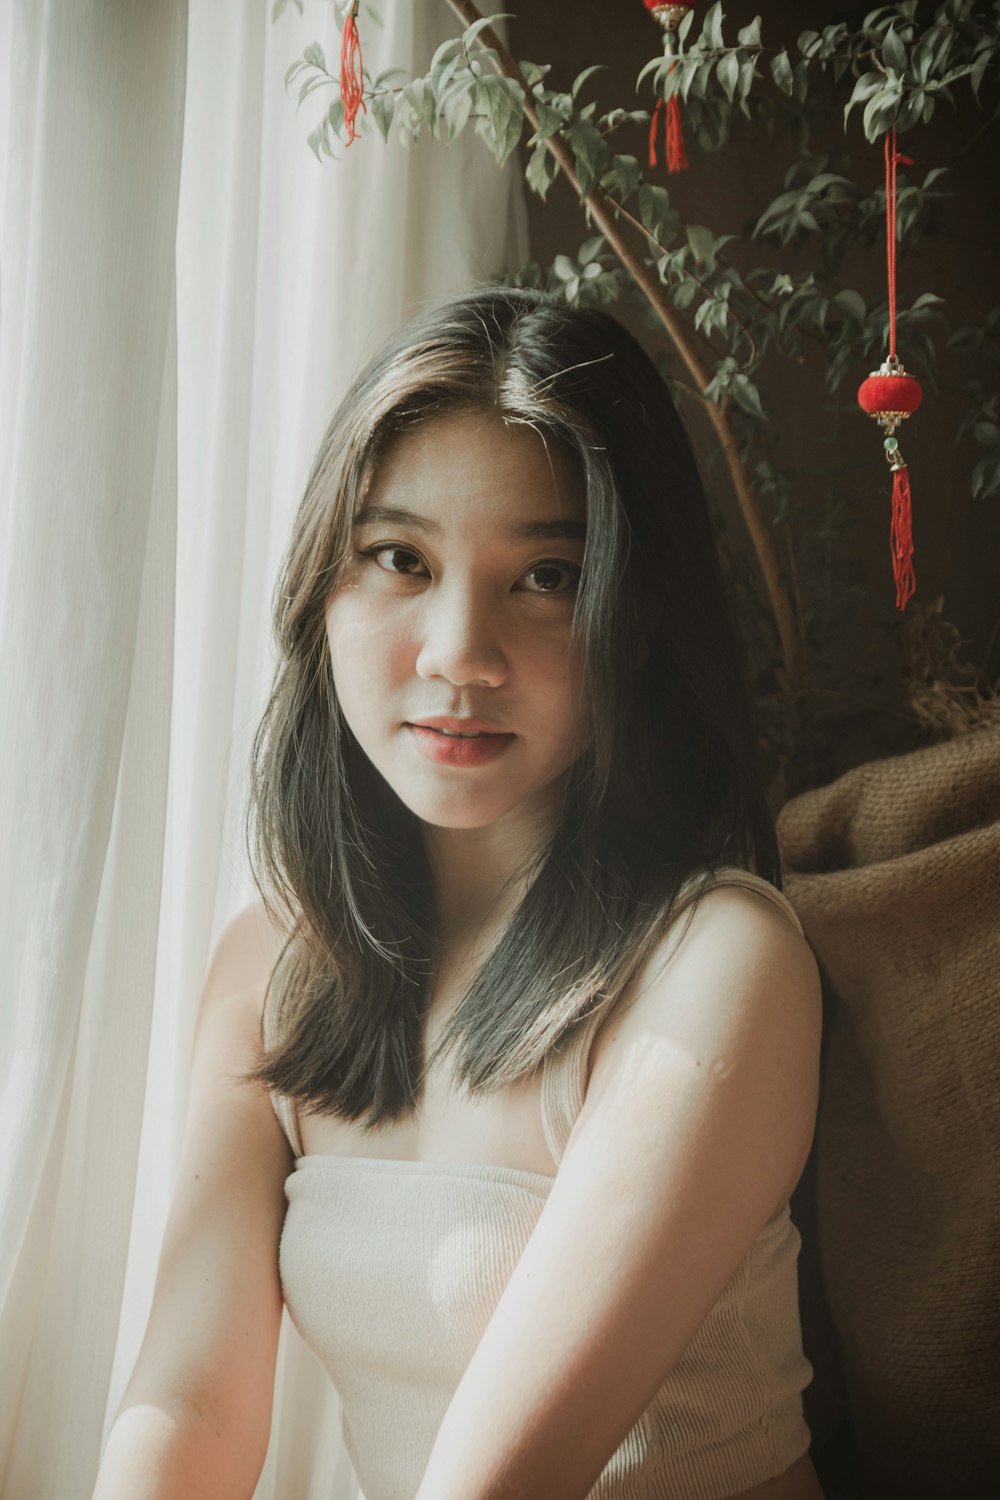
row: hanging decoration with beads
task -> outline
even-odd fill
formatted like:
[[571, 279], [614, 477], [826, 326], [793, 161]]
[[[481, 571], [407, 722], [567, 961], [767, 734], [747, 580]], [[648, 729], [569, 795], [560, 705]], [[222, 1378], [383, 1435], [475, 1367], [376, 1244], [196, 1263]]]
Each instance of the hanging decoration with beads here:
[[[687, 167], [681, 120], [680, 95], [675, 93], [665, 100], [662, 96], [657, 100], [651, 121], [649, 137], [649, 167], [657, 166], [656, 141], [661, 115], [665, 115], [665, 151], [667, 172], [675, 173]], [[645, 7], [664, 29], [667, 52], [673, 52], [677, 27], [693, 7], [689, 4], [663, 3], [663, 0], [643, 0]], [[678, 64], [672, 61], [667, 73], [672, 73]]]
[[359, 134], [356, 128], [356, 119], [359, 111], [368, 113], [363, 98], [363, 62], [356, 19], [360, 0], [352, 0], [345, 15], [341, 38], [340, 73], [340, 95], [344, 108], [344, 121], [348, 134], [347, 145], [352, 144]]
[[891, 535], [891, 552], [896, 590], [896, 608], [902, 610], [915, 590], [912, 532], [912, 502], [908, 468], [895, 435], [896, 428], [920, 407], [923, 392], [919, 382], [904, 370], [896, 352], [896, 163], [913, 164], [912, 159], [897, 152], [895, 126], [885, 136], [889, 337], [889, 353], [882, 365], [863, 382], [858, 392], [858, 405], [880, 425], [886, 435], [883, 444], [886, 458], [893, 475]]

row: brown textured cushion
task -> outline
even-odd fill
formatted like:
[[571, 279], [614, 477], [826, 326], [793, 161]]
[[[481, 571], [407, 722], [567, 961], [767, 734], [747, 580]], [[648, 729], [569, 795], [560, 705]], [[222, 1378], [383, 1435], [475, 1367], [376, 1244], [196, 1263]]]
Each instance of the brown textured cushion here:
[[787, 890], [835, 994], [817, 1140], [820, 1255], [827, 1292], [843, 1349], [846, 1379], [868, 1493], [967, 1497], [1000, 1493], [1000, 727], [985, 727], [942, 744], [857, 768], [830, 785], [789, 801], [778, 819]]

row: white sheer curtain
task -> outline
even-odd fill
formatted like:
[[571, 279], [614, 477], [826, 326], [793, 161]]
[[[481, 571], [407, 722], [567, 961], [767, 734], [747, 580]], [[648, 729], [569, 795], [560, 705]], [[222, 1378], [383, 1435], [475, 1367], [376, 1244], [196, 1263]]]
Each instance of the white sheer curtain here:
[[[75, 0], [71, 6], [7, 0], [0, 9], [0, 874], [0, 1489], [3, 1500], [88, 1497], [104, 1433], [141, 1340], [181, 1132], [195, 1009], [209, 953], [222, 924], [253, 895], [241, 847], [245, 762], [270, 675], [269, 607], [273, 581], [314, 448], [345, 385], [386, 334], [425, 304], [486, 277], [527, 253], [523, 203], [512, 167], [502, 172], [472, 135], [407, 151], [372, 134], [320, 166], [304, 139], [332, 96], [314, 93], [297, 113], [281, 79], [307, 42], [319, 40], [335, 72], [340, 38], [327, 0], [289, 6], [272, 26], [269, 2], [232, 6], [217, 0]], [[271, 1446], [259, 1500], [347, 1500], [353, 1493], [328, 1384], [285, 1321]], [[362, 8], [365, 67], [420, 69], [457, 23], [443, 0], [377, 0], [380, 25]]]

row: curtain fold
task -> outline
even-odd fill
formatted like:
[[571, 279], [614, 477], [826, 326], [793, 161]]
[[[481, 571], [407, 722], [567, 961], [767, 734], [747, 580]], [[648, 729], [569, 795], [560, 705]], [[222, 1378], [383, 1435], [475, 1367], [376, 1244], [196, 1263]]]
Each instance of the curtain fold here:
[[[372, 134], [319, 164], [305, 139], [333, 95], [317, 91], [297, 111], [283, 74], [308, 43], [319, 40], [334, 72], [340, 44], [331, 5], [314, 0], [270, 23], [270, 6], [223, 7], [208, 0], [78, 0], [71, 8], [14, 0], [0, 20], [0, 152], [0, 724], [0, 913], [0, 1129], [0, 1495], [6, 1500], [89, 1497], [99, 1452], [142, 1338], [180, 1143], [196, 1007], [211, 948], [227, 918], [254, 896], [242, 844], [247, 755], [271, 677], [270, 594], [315, 447], [345, 386], [386, 335], [422, 307], [526, 257], [526, 218], [516, 166], [500, 169], [470, 130], [449, 146], [424, 140], [412, 152]], [[349, 1500], [354, 1495], [333, 1390], [285, 1317], [271, 1444], [257, 1500]], [[365, 69], [421, 70], [457, 22], [444, 0], [380, 0], [380, 27], [361, 9]]]
[[4, 1060], [0, 1168], [0, 1472], [4, 1497], [74, 1496], [96, 1461], [128, 1239], [157, 932], [169, 717], [176, 487], [176, 368], [174, 334], [174, 253], [184, 96], [185, 6], [176, 0], [152, 8], [130, 3], [12, 8], [10, 24], [0, 344], [0, 471], [4, 504], [0, 569], [0, 850], [0, 1055]]

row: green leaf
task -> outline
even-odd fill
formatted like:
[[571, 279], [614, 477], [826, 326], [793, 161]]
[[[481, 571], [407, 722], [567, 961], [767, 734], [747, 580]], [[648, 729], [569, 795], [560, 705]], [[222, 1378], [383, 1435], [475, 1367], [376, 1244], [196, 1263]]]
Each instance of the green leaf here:
[[544, 200], [548, 190], [558, 174], [558, 165], [544, 141], [539, 140], [532, 151], [525, 172], [525, 179], [529, 187]]
[[704, 99], [715, 65], [711, 57], [699, 63], [694, 73], [691, 83], [691, 95], [697, 99]]
[[728, 306], [724, 300], [716, 298], [707, 298], [700, 305], [695, 315], [694, 326], [708, 336], [717, 329], [723, 329], [727, 326], [729, 314]]
[[603, 190], [607, 192], [617, 191], [623, 202], [630, 198], [642, 180], [642, 171], [636, 158], [628, 155], [614, 155], [612, 168], [602, 176], [600, 184]]
[[979, 461], [973, 470], [972, 481], [972, 494], [974, 498], [986, 498], [1000, 491], [1000, 460], [991, 460], [987, 457]]
[[917, 81], [923, 83], [928, 81], [934, 53], [935, 42], [932, 35], [925, 35], [911, 53], [910, 64]]
[[894, 122], [899, 101], [901, 97], [901, 87], [898, 81], [890, 81], [869, 99], [864, 111], [863, 122], [867, 140], [874, 141]]
[[539, 100], [535, 106], [539, 121], [537, 135], [540, 140], [549, 139], [563, 124], [563, 116], [548, 104]]
[[461, 39], [453, 37], [443, 42], [436, 50], [431, 60], [429, 76], [436, 93], [440, 93], [450, 80], [458, 63], [462, 59], [463, 49]]
[[319, 68], [325, 72], [327, 71], [324, 53], [322, 48], [318, 42], [311, 42], [303, 51], [303, 57], [307, 63]]
[[867, 310], [865, 302], [862, 296], [852, 289], [844, 289], [836, 294], [834, 301], [851, 321], [857, 324], [860, 329], [864, 327], [867, 315]]
[[436, 101], [426, 78], [419, 78], [414, 80], [403, 89], [402, 96], [415, 115], [414, 126], [419, 131], [419, 123], [426, 123], [432, 130], [436, 122]]
[[606, 65], [596, 64], [587, 67], [575, 79], [571, 87], [571, 94], [574, 100], [575, 100], [581, 87], [588, 78], [593, 74], [606, 68]]
[[771, 62], [772, 76], [776, 85], [781, 91], [790, 96], [793, 91], [793, 77], [787, 51], [783, 50], [775, 55]]
[[301, 104], [307, 96], [318, 88], [331, 85], [332, 80], [323, 73], [318, 73], [301, 86], [298, 95], [297, 103]]
[[638, 200], [639, 214], [642, 223], [657, 239], [661, 239], [661, 231], [668, 222], [671, 213], [669, 195], [666, 189], [657, 185], [644, 184], [639, 188]]
[[882, 40], [882, 57], [886, 65], [896, 70], [900, 74], [905, 73], [907, 66], [907, 55], [905, 46], [891, 26]]
[[914, 311], [924, 306], [939, 305], [943, 306], [946, 299], [938, 295], [931, 292], [925, 292], [918, 297], [912, 305], [910, 311]]
[[712, 257], [715, 246], [715, 239], [710, 230], [703, 226], [687, 224], [686, 228], [688, 241], [697, 263], [702, 266]]
[[322, 159], [322, 154], [331, 155], [329, 143], [327, 137], [327, 122], [324, 118], [307, 137], [307, 143], [320, 163]]
[[805, 103], [808, 97], [809, 77], [809, 62], [803, 59], [795, 64], [793, 68], [793, 75], [794, 97], [800, 103]]
[[[661, 72], [665, 70], [665, 62], [663, 56], [657, 55], [645, 63], [637, 76], [635, 84], [635, 91], [638, 93], [640, 85], [647, 76], [651, 73]], [[659, 88], [658, 81], [653, 87]]]
[[[714, 377], [704, 389], [702, 394], [708, 399], [718, 402], [728, 391], [732, 378], [738, 367], [735, 360], [730, 356], [725, 356], [717, 365]], [[694, 283], [687, 283], [693, 288]]]
[[376, 94], [371, 102], [374, 121], [382, 136], [384, 141], [387, 141], [395, 110], [396, 95], [390, 92]]
[[534, 91], [535, 87], [542, 82], [551, 70], [551, 65], [540, 66], [523, 60], [520, 65], [523, 74], [530, 88]]
[[439, 103], [439, 110], [445, 122], [445, 139], [449, 144], [466, 126], [473, 103], [473, 86], [462, 83], [453, 86]]
[[739, 77], [739, 62], [735, 52], [727, 52], [720, 60], [717, 67], [717, 76], [729, 102], [732, 103]]
[[605, 243], [605, 237], [600, 234], [587, 239], [582, 245], [578, 253], [578, 260], [581, 265], [588, 266], [595, 263], [597, 257]]
[[[711, 69], [711, 64], [696, 58], [688, 58], [682, 62], [673, 77], [677, 81], [676, 88], [685, 103], [688, 102], [690, 92], [696, 79], [703, 79]], [[701, 83], [701, 95], [704, 96], [704, 84]]]
[[850, 102], [852, 104], [865, 101], [884, 86], [884, 75], [876, 70], [859, 75], [855, 83]]
[[591, 192], [599, 177], [606, 169], [610, 155], [609, 149], [596, 125], [591, 121], [578, 116], [567, 123], [563, 133], [573, 152], [575, 169], [579, 181], [581, 196], [585, 197]]
[[714, 50], [720, 50], [725, 46], [722, 29], [722, 8], [720, 0], [715, 0], [705, 15], [702, 34], [706, 39], [710, 48]]
[[462, 41], [467, 51], [485, 28], [494, 26], [496, 22], [505, 19], [517, 19], [509, 13], [498, 13], [487, 17], [482, 17], [462, 33]]
[[486, 141], [499, 163], [503, 164], [520, 139], [523, 122], [523, 91], [516, 81], [500, 75], [490, 75], [479, 79], [477, 89], [477, 103], [486, 106], [486, 115], [477, 121], [476, 130]]
[[740, 372], [733, 375], [731, 385], [734, 399], [737, 405], [749, 414], [763, 420], [765, 416], [757, 386], [746, 374]]
[[760, 46], [761, 40], [761, 19], [758, 15], [752, 22], [738, 30], [738, 40], [741, 46], [750, 47]]

